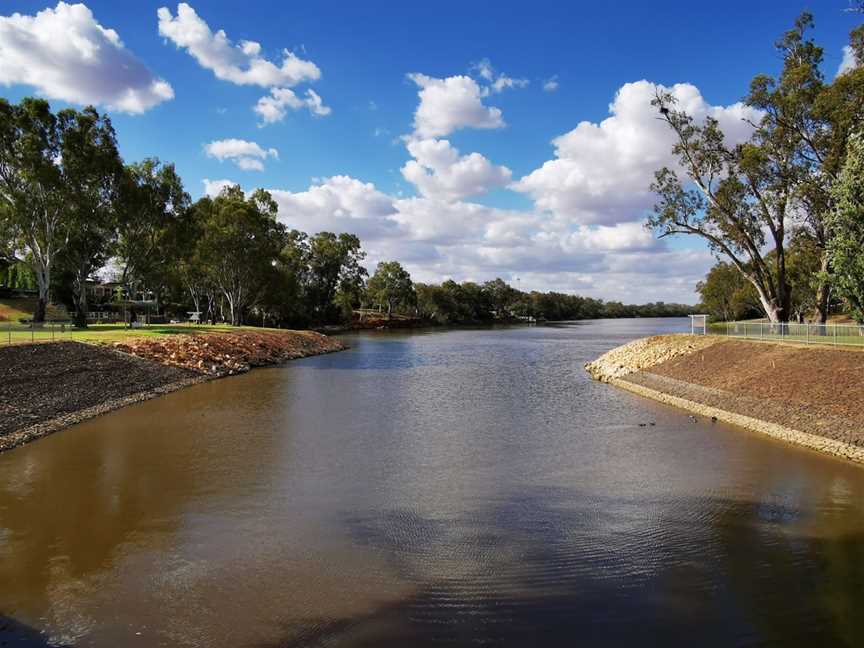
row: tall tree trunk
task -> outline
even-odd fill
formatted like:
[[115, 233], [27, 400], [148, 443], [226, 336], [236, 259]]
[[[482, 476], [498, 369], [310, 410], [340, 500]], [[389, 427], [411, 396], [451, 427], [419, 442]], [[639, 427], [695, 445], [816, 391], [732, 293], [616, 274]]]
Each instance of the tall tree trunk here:
[[36, 310], [33, 317], [33, 321], [40, 323], [45, 322], [47, 306], [50, 300], [50, 268], [46, 267], [37, 267], [33, 269], [37, 279], [38, 289], [38, 296]]
[[820, 269], [821, 275], [817, 288], [816, 297], [816, 304], [818, 323], [823, 324], [827, 322], [829, 312], [830, 283], [827, 276], [830, 268], [830, 261], [827, 253], [823, 251], [823, 255]]
[[76, 309], [75, 324], [77, 328], [86, 328], [88, 323], [87, 316], [89, 310], [86, 285], [86, 279], [82, 279], [80, 275], [76, 278], [76, 292], [75, 305]]

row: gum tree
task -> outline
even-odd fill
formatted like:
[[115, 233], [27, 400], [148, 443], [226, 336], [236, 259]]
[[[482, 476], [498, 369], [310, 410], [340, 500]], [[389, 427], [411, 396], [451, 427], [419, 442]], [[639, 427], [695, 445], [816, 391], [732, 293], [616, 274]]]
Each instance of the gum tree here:
[[836, 206], [827, 220], [833, 234], [828, 250], [833, 271], [832, 282], [840, 296], [848, 303], [852, 317], [859, 322], [864, 322], [864, 136], [858, 135], [852, 139], [847, 157], [838, 181], [833, 188], [832, 197]]
[[[707, 241], [712, 251], [727, 258], [754, 287], [763, 309], [772, 322], [786, 322], [789, 316], [790, 294], [786, 273], [785, 242], [793, 195], [796, 185], [793, 146], [755, 135], [749, 143], [727, 146], [717, 120], [708, 117], [703, 124], [697, 124], [693, 117], [678, 108], [675, 97], [670, 93], [659, 90], [653, 103], [659, 110], [661, 117], [675, 133], [677, 140], [673, 151], [686, 178], [680, 178], [677, 171], [667, 168], [659, 169], [651, 188], [659, 197], [648, 223], [661, 237], [683, 234], [699, 236]], [[766, 255], [766, 245], [775, 251], [772, 259]]]
[[[822, 281], [815, 282], [813, 304], [823, 322], [828, 313], [830, 262], [826, 251], [832, 234], [826, 220], [832, 209], [832, 185], [837, 179], [850, 135], [861, 121], [864, 95], [864, 71], [854, 68], [827, 85], [820, 70], [823, 58], [822, 49], [805, 35], [812, 26], [812, 16], [804, 13], [776, 45], [783, 58], [783, 69], [777, 78], [762, 74], [753, 79], [746, 103], [762, 111], [762, 118], [754, 123], [751, 141], [738, 146], [727, 146], [716, 121], [710, 118], [700, 125], [676, 105], [674, 96], [660, 91], [653, 103], [676, 136], [674, 151], [679, 163], [679, 170], [661, 169], [652, 187], [660, 197], [649, 223], [661, 236], [680, 234], [702, 236], [717, 255], [725, 258], [751, 283], [768, 318], [776, 323], [789, 320], [792, 296], [788, 276], [786, 248], [790, 236], [809, 236], [820, 255]], [[864, 53], [864, 27], [851, 32], [850, 45], [860, 61]]]
[[122, 163], [117, 149], [115, 133], [109, 119], [90, 107], [82, 111], [64, 110], [58, 116], [63, 137], [60, 153], [67, 197], [65, 208], [74, 222], [64, 256], [64, 263], [72, 273], [77, 327], [87, 326], [88, 301], [87, 296], [87, 280], [108, 261], [116, 232], [119, 189], [122, 175]]
[[382, 262], [378, 264], [375, 272], [368, 282], [367, 291], [369, 297], [375, 304], [386, 305], [388, 318], [390, 317], [394, 309], [400, 307], [415, 307], [417, 302], [417, 297], [410, 274], [396, 261]]
[[[805, 12], [796, 21], [794, 28], [785, 33], [775, 46], [783, 58], [783, 68], [777, 78], [767, 75], [759, 75], [753, 79], [746, 103], [763, 111], [763, 119], [754, 126], [763, 140], [791, 143], [797, 185], [793, 197], [797, 214], [795, 225], [798, 234], [810, 238], [820, 257], [820, 279], [814, 283], [814, 305], [820, 321], [824, 323], [828, 314], [831, 267], [827, 250], [831, 234], [826, 221], [833, 208], [832, 186], [838, 179], [850, 137], [864, 115], [864, 70], [854, 67], [827, 84], [822, 72], [823, 50], [806, 34], [813, 26], [813, 17]], [[864, 52], [864, 27], [859, 27], [850, 33], [850, 46], [860, 61]]]
[[270, 280], [285, 242], [286, 235], [284, 227], [276, 221], [277, 205], [268, 192], [258, 189], [248, 199], [238, 185], [224, 189], [216, 199], [202, 198], [193, 208], [199, 211], [204, 233], [196, 244], [195, 258], [226, 302], [232, 325], [240, 325], [245, 311], [257, 301]]
[[1, 228], [8, 238], [7, 252], [28, 264], [37, 280], [38, 298], [34, 321], [43, 322], [49, 301], [52, 275], [72, 230], [72, 220], [64, 207], [60, 150], [62, 136], [57, 118], [51, 111], [48, 103], [43, 100], [28, 98], [16, 105], [0, 98], [0, 200], [3, 204], [2, 216], [4, 221]]

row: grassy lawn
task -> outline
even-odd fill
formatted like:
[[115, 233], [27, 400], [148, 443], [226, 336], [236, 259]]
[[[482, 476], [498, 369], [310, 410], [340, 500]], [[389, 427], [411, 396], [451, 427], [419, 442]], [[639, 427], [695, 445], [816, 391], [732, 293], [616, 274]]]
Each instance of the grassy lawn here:
[[217, 332], [266, 331], [276, 331], [285, 329], [271, 329], [256, 327], [235, 327], [228, 325], [189, 325], [185, 324], [153, 325], [141, 328], [130, 329], [120, 324], [93, 325], [84, 330], [78, 330], [68, 326], [46, 324], [44, 328], [30, 329], [25, 325], [7, 322], [0, 322], [0, 345], [67, 340], [89, 343], [110, 343], [133, 339], [166, 335], [204, 335]]
[[791, 323], [785, 325], [785, 332], [781, 333], [777, 326], [773, 326], [763, 320], [753, 320], [739, 323], [730, 327], [724, 322], [717, 322], [709, 325], [709, 332], [716, 335], [732, 338], [797, 343], [826, 346], [864, 347], [864, 335], [860, 334], [864, 330], [856, 325], [847, 323], [848, 319], [836, 318], [830, 321], [828, 328], [821, 328], [815, 325]]

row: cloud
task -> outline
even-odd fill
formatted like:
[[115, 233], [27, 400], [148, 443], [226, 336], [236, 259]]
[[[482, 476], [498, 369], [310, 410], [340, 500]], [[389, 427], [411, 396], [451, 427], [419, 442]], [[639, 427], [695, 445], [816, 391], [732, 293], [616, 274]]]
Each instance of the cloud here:
[[[280, 221], [310, 233], [325, 230], [355, 232], [362, 240], [370, 269], [380, 260], [400, 259], [416, 281], [439, 282], [448, 278], [482, 282], [499, 276], [525, 290], [555, 290], [629, 302], [655, 300], [695, 302], [695, 283], [702, 278], [714, 260], [707, 249], [677, 249], [644, 228], [644, 212], [655, 201], [648, 188], [658, 167], [674, 164], [671, 137], [650, 104], [655, 85], [642, 81], [622, 86], [609, 107], [610, 117], [598, 123], [584, 122], [554, 140], [555, 157], [514, 184], [507, 167], [495, 165], [480, 153], [462, 154], [447, 138], [415, 134], [402, 138], [411, 157], [401, 169], [402, 176], [419, 190], [416, 196], [402, 197], [400, 192], [388, 193], [365, 181], [341, 175], [316, 181], [305, 191], [270, 190], [278, 204]], [[693, 85], [679, 84], [670, 89], [685, 109], [700, 120], [709, 115], [716, 117], [732, 143], [750, 136], [750, 127], [741, 118], [758, 119], [759, 115], [740, 104], [711, 106]], [[420, 108], [430, 105], [422, 94], [427, 86], [447, 92], [446, 82], [455, 78], [468, 91], [476, 118], [464, 118], [464, 111], [443, 111], [447, 119], [417, 120], [418, 131], [427, 126], [435, 133], [486, 124], [479, 84], [466, 84], [460, 76], [421, 82]], [[481, 204], [469, 198], [508, 184], [534, 198], [534, 205], [526, 209], [504, 209]]]
[[545, 80], [542, 85], [542, 89], [546, 92], [551, 93], [557, 91], [559, 88], [559, 83], [557, 75], [550, 78]]
[[364, 240], [374, 241], [391, 236], [397, 235], [398, 225], [391, 217], [395, 212], [393, 199], [375, 188], [374, 184], [362, 182], [348, 176], [332, 176], [309, 187], [306, 191], [294, 192], [277, 189], [268, 189], [278, 204], [280, 220], [290, 227], [308, 232], [330, 231], [355, 233]]
[[414, 115], [414, 126], [415, 136], [423, 139], [446, 136], [457, 130], [468, 127], [483, 129], [497, 129], [505, 126], [500, 109], [486, 106], [482, 103], [481, 88], [475, 80], [467, 76], [454, 76], [443, 79], [434, 78], [417, 73], [407, 75], [420, 89], [419, 93], [420, 103]]
[[498, 73], [487, 58], [471, 65], [470, 69], [475, 72], [484, 81], [489, 84], [481, 86], [481, 96], [487, 96], [492, 93], [499, 93], [506, 89], [513, 88], [519, 88], [527, 86], [530, 82], [526, 79], [519, 79], [510, 77], [502, 73]]
[[328, 231], [357, 233], [369, 255], [365, 263], [371, 270], [379, 260], [400, 259], [416, 281], [439, 282], [445, 279], [484, 281], [500, 276], [512, 282], [520, 276], [522, 289], [558, 290], [627, 301], [645, 301], [645, 295], [668, 301], [692, 300], [694, 286], [713, 261], [707, 251], [673, 250], [653, 237], [638, 221], [608, 225], [569, 225], [537, 211], [500, 209], [462, 200], [445, 201], [424, 196], [400, 199], [380, 191], [373, 185], [348, 176], [336, 176], [318, 181], [303, 192], [269, 189], [279, 207], [279, 219], [290, 227], [309, 232]]
[[[512, 186], [515, 190], [529, 194], [538, 209], [551, 211], [555, 216], [580, 224], [613, 224], [637, 219], [653, 204], [654, 198], [649, 189], [655, 171], [664, 166], [676, 166], [672, 151], [674, 137], [667, 125], [657, 118], [656, 110], [649, 104], [655, 95], [655, 85], [645, 80], [622, 85], [609, 108], [611, 116], [599, 123], [583, 121], [574, 129], [554, 139], [555, 157], [521, 179]], [[751, 128], [743, 118], [758, 121], [761, 113], [740, 103], [724, 107], [709, 105], [694, 85], [678, 84], [669, 89], [678, 100], [680, 107], [699, 121], [710, 115], [719, 121], [729, 143], [742, 142], [750, 136]]]
[[323, 104], [321, 97], [311, 89], [306, 89], [305, 98], [298, 97], [290, 88], [272, 88], [269, 96], [261, 97], [253, 109], [263, 120], [259, 127], [283, 120], [289, 109], [298, 110], [305, 107], [315, 116], [326, 116], [331, 113], [331, 109]]
[[288, 49], [283, 50], [281, 63], [271, 62], [262, 56], [262, 47], [258, 42], [245, 40], [235, 44], [229, 39], [224, 30], [213, 32], [205, 21], [187, 3], [179, 3], [175, 17], [167, 7], [158, 8], [158, 29], [160, 35], [170, 40], [179, 48], [185, 49], [204, 68], [212, 71], [217, 78], [239, 85], [255, 85], [265, 87], [292, 87], [301, 82], [320, 79], [320, 70], [313, 62], [301, 59]]
[[857, 60], [854, 50], [851, 46], [848, 45], [843, 47], [843, 58], [835, 76], [840, 76], [858, 67], [859, 63]]
[[204, 187], [204, 195], [214, 198], [218, 196], [224, 188], [236, 185], [237, 183], [231, 180], [225, 179], [211, 180], [206, 178], [202, 180]]
[[448, 201], [457, 200], [475, 195], [483, 194], [497, 187], [505, 186], [511, 181], [511, 172], [507, 167], [494, 165], [479, 152], [461, 156], [448, 140], [427, 139], [409, 141], [407, 147], [414, 159], [409, 161], [402, 167], [401, 172], [405, 179], [415, 185], [423, 196]]
[[92, 104], [127, 113], [138, 114], [174, 97], [173, 89], [167, 81], [157, 77], [124, 46], [117, 32], [98, 23], [90, 9], [83, 4], [69, 4], [60, 1], [54, 9], [47, 8], [32, 16], [14, 13], [10, 16], [0, 16], [0, 85], [22, 84], [32, 86], [43, 96], [81, 105]]
[[221, 162], [227, 160], [234, 162], [241, 170], [252, 171], [264, 171], [264, 161], [268, 158], [278, 159], [278, 151], [274, 148], [265, 149], [256, 143], [239, 139], [214, 140], [203, 147], [208, 157], [215, 158]]

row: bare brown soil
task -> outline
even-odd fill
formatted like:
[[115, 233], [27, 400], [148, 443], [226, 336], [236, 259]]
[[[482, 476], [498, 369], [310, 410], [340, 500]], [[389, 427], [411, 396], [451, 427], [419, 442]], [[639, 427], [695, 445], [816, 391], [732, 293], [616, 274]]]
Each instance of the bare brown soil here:
[[673, 358], [622, 379], [675, 396], [714, 406], [718, 408], [842, 441], [858, 446], [864, 446], [864, 407], [862, 403], [864, 371], [864, 353], [841, 349], [804, 348], [778, 344], [723, 340], [685, 356]]

